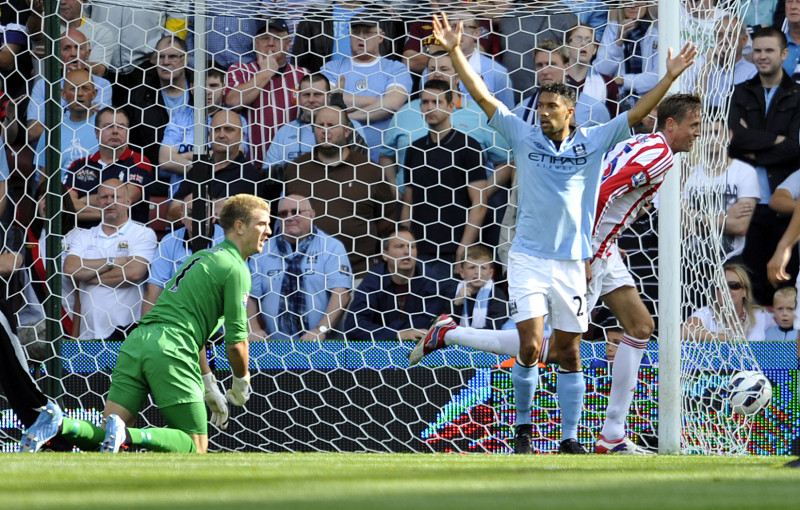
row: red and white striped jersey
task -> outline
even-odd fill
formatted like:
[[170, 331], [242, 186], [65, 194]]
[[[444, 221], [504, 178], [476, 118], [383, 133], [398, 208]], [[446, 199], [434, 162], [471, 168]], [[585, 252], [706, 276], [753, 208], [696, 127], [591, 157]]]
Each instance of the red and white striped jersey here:
[[[260, 95], [249, 105], [242, 110], [246, 117], [250, 134], [250, 142], [253, 148], [252, 160], [258, 170], [262, 167], [266, 158], [266, 154], [274, 134], [279, 128], [295, 119], [298, 113], [295, 95], [301, 80], [307, 73], [305, 69], [287, 64], [284, 70], [275, 74], [261, 91]], [[225, 96], [235, 87], [251, 80], [261, 70], [257, 62], [250, 63], [232, 65], [227, 74], [227, 86], [225, 92]]]
[[606, 256], [608, 246], [634, 221], [645, 206], [652, 200], [666, 173], [673, 165], [673, 153], [662, 133], [637, 135], [617, 144], [606, 153], [602, 165], [603, 172], [592, 238], [593, 259]]

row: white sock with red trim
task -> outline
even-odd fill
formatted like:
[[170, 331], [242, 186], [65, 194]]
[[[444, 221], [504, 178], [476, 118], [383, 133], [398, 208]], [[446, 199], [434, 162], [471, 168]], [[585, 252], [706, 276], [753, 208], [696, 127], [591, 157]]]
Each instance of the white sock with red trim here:
[[636, 339], [624, 333], [613, 362], [611, 391], [604, 424], [602, 430], [603, 437], [609, 441], [615, 441], [625, 437], [625, 422], [630, 408], [638, 378], [638, 371], [648, 339]]

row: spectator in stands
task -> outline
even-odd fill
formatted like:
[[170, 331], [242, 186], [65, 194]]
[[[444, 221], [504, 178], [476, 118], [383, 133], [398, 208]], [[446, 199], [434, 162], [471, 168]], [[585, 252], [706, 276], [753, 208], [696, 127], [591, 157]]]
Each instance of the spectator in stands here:
[[[689, 340], [712, 341], [725, 341], [739, 339], [738, 332], [741, 326], [747, 341], [764, 341], [767, 329], [775, 325], [772, 315], [757, 303], [752, 293], [751, 283], [746, 269], [742, 266], [734, 264], [726, 264], [724, 268], [725, 272], [726, 284], [732, 300], [733, 310], [723, 304], [722, 289], [717, 289], [717, 299], [710, 305], [699, 309], [692, 314], [682, 326], [682, 338]], [[730, 315], [725, 311], [733, 311], [734, 315]]]
[[186, 30], [186, 20], [183, 14], [175, 12], [168, 12], [96, 2], [92, 5], [90, 19], [108, 28], [118, 39], [111, 58], [111, 68], [107, 73], [114, 86], [114, 105], [123, 105], [131, 103], [130, 90], [140, 86], [145, 82], [144, 77], [145, 71], [155, 65], [154, 54], [158, 42], [166, 35], [173, 34], [183, 38]]
[[378, 240], [390, 232], [397, 217], [396, 193], [393, 186], [383, 179], [383, 170], [353, 148], [353, 127], [343, 109], [337, 106], [330, 105], [314, 111], [312, 119], [317, 144], [312, 152], [301, 156], [287, 166], [285, 181], [284, 196], [293, 194], [309, 198], [312, 207], [316, 213], [314, 225], [343, 242], [350, 258], [355, 277], [360, 279], [368, 268], [367, 259], [379, 252]]
[[773, 297], [773, 318], [776, 324], [766, 330], [765, 339], [769, 341], [798, 341], [798, 332], [794, 327], [795, 314], [797, 295], [797, 290], [792, 287], [782, 287], [775, 291]]
[[[532, 124], [536, 123], [537, 106], [540, 87], [556, 83], [566, 83], [569, 64], [569, 50], [554, 40], [542, 40], [533, 52], [537, 86], [529, 96], [513, 110], [516, 115]], [[610, 121], [610, 116], [604, 100], [599, 100], [588, 94], [578, 94], [578, 101], [575, 106], [575, 123], [579, 126], [602, 124]]]
[[[680, 2], [679, 7], [679, 18], [681, 22], [681, 41], [693, 41], [697, 45], [700, 56], [705, 54], [716, 45], [715, 26], [726, 13], [724, 9], [718, 7], [718, 0], [695, 0], [690, 2]], [[728, 3], [724, 0], [723, 4]]]
[[[702, 94], [707, 105], [716, 108], [727, 106], [727, 99], [735, 86], [754, 77], [758, 72], [756, 66], [744, 58], [743, 51], [749, 39], [746, 26], [742, 23], [737, 31], [736, 25], [740, 22], [738, 18], [728, 15], [719, 19], [715, 28], [716, 32], [716, 43], [706, 54], [699, 56], [695, 65], [690, 69], [689, 82], [695, 84], [694, 88]], [[733, 68], [727, 63], [731, 57], [732, 52]]]
[[[510, 181], [509, 150], [507, 142], [492, 129], [487, 127], [488, 119], [480, 107], [467, 96], [460, 93], [460, 79], [454, 69], [449, 54], [442, 50], [427, 56], [427, 80], [443, 80], [450, 84], [456, 102], [451, 121], [453, 126], [476, 140], [480, 143], [484, 158], [496, 168], [494, 173], [498, 184], [507, 185]], [[380, 164], [388, 169], [386, 178], [390, 182], [395, 182], [395, 164], [404, 165], [406, 151], [413, 141], [427, 135], [428, 127], [420, 108], [420, 101], [418, 98], [409, 102], [393, 116], [388, 128], [384, 133], [381, 151]], [[396, 179], [398, 184], [402, 184], [404, 178], [401, 173]]]
[[398, 19], [386, 19], [394, 16], [393, 9], [384, 2], [380, 5], [373, 1], [354, 0], [334, 1], [313, 4], [304, 14], [302, 21], [297, 25], [292, 53], [298, 65], [314, 73], [321, 71], [324, 65], [334, 60], [350, 58], [352, 54], [351, 41], [351, 21], [381, 15], [380, 27], [384, 37], [380, 45], [380, 54], [388, 56], [399, 56], [406, 36], [404, 23]]
[[305, 69], [295, 66], [288, 61], [288, 54], [291, 44], [288, 26], [284, 20], [271, 19], [266, 27], [258, 33], [253, 42], [257, 60], [247, 64], [233, 64], [228, 73], [227, 87], [224, 93], [224, 104], [229, 107], [242, 110], [250, 128], [250, 140], [253, 147], [252, 161], [259, 170], [265, 166], [266, 154], [275, 132], [283, 125], [295, 119], [298, 114], [293, 92], [298, 89], [301, 79], [306, 73]]
[[[71, 30], [61, 34], [60, 43], [60, 61], [65, 75], [74, 70], [91, 70], [87, 60], [90, 50], [90, 46], [82, 32]], [[43, 77], [39, 77], [34, 83], [27, 111], [27, 139], [31, 147], [36, 147], [36, 143], [44, 130], [45, 116], [46, 83]], [[108, 80], [95, 75], [92, 80], [98, 92], [93, 102], [96, 109], [110, 107], [112, 103], [112, 87]], [[61, 106], [67, 108], [67, 102], [62, 96]], [[61, 80], [61, 89], [65, 87], [64, 79]]]
[[594, 66], [596, 71], [602, 74], [615, 77], [622, 98], [629, 95], [640, 97], [652, 88], [658, 81], [658, 31], [657, 22], [651, 17], [647, 6], [650, 2], [632, 2], [628, 7], [612, 10], [609, 23], [603, 35]]
[[[86, 70], [77, 69], [67, 72], [61, 93], [61, 97], [67, 104], [59, 127], [61, 144], [60, 151], [60, 181], [64, 183], [68, 170], [74, 161], [91, 156], [100, 148], [95, 131], [96, 115], [93, 102], [97, 96], [98, 92], [93, 81], [93, 76]], [[46, 137], [40, 137], [36, 149], [36, 157], [35, 164], [41, 176], [45, 174], [46, 156]]]
[[30, 11], [28, 0], [4, 0], [0, 14], [0, 79], [3, 83], [4, 91], [16, 102], [21, 101], [27, 93], [27, 81], [29, 77], [27, 73], [31, 68], [30, 58], [27, 51], [28, 47], [28, 37], [26, 26]]
[[[256, 57], [253, 51], [253, 41], [256, 36], [266, 25], [266, 19], [254, 17], [253, 5], [239, 0], [226, 0], [221, 2], [216, 2], [218, 12], [224, 12], [225, 15], [220, 14], [205, 17], [206, 23], [206, 50], [216, 66], [226, 70], [235, 64], [248, 64], [254, 61]], [[189, 30], [186, 38], [187, 44], [192, 55], [195, 47], [195, 31], [200, 28], [193, 16], [189, 18]], [[190, 64], [194, 62], [192, 56]]]
[[479, 244], [475, 244], [467, 247], [465, 258], [457, 264], [457, 271], [460, 279], [451, 304], [451, 316], [460, 326], [478, 329], [506, 329], [507, 323], [512, 329], [514, 325], [510, 318], [508, 298], [504, 290], [496, 285], [494, 278], [495, 271], [492, 251], [489, 247]]
[[[783, 63], [783, 67], [787, 74], [794, 80], [800, 82], [800, 2], [793, 0], [785, 0], [785, 18], [786, 20], [784, 32], [787, 39], [787, 48], [788, 52], [787, 57]], [[774, 25], [777, 27], [781, 25]]]
[[148, 159], [140, 153], [133, 151], [128, 144], [128, 131], [129, 121], [124, 109], [103, 108], [96, 116], [95, 132], [99, 143], [99, 150], [87, 158], [77, 159], [69, 169], [64, 183], [67, 187], [79, 220], [79, 226], [86, 227], [97, 225], [102, 218], [102, 210], [98, 208], [98, 186], [107, 179], [116, 178], [126, 183], [128, 205], [131, 209], [131, 219], [145, 225], [149, 218], [149, 205], [144, 201], [146, 188], [152, 181], [152, 168]]
[[[504, 66], [481, 52], [479, 42], [485, 29], [480, 20], [466, 11], [456, 19], [460, 19], [462, 26], [461, 49], [472, 67], [481, 77], [491, 93], [511, 110], [515, 104], [513, 90], [508, 71]], [[460, 83], [460, 92], [464, 95], [469, 95], [465, 86]]]
[[[760, 302], [771, 300], [772, 290], [766, 278], [766, 264], [788, 224], [788, 218], [776, 215], [768, 206], [773, 191], [790, 173], [797, 169], [800, 158], [800, 86], [792, 80], [781, 67], [787, 53], [785, 35], [774, 27], [758, 28], [753, 35], [754, 62], [758, 68], [758, 76], [735, 86], [730, 105], [729, 127], [733, 132], [729, 154], [754, 166], [758, 173], [761, 201], [756, 207], [747, 237], [743, 261], [753, 276], [753, 293]], [[791, 274], [797, 275], [797, 257], [788, 269]]]
[[733, 263], [741, 263], [746, 239], [755, 207], [760, 199], [760, 194], [756, 170], [749, 164], [728, 156], [728, 129], [723, 120], [707, 121], [704, 127], [707, 142], [701, 145], [708, 148], [707, 164], [695, 165], [683, 186], [684, 212], [689, 220], [688, 224], [693, 225], [696, 236], [692, 240], [699, 245], [692, 255], [709, 256], [708, 251], [702, 248], [712, 239], [716, 242], [719, 237], [718, 232], [722, 231], [721, 243], [724, 251], [724, 260]]
[[284, 20], [271, 19], [266, 27], [258, 32], [253, 43], [257, 60], [248, 64], [233, 64], [228, 73], [228, 80], [223, 99], [226, 106], [242, 110], [250, 128], [250, 140], [253, 147], [252, 161], [259, 168], [264, 167], [267, 151], [275, 133], [281, 126], [297, 118], [297, 108], [295, 104], [294, 91], [298, 89], [301, 80], [306, 73], [305, 69], [292, 65], [288, 58], [292, 40], [289, 34], [289, 28]]
[[499, 30], [505, 43], [500, 60], [509, 73], [515, 92], [525, 98], [533, 94], [536, 81], [534, 58], [535, 54], [531, 52], [531, 48], [539, 48], [544, 40], [564, 41], [567, 31], [579, 22], [577, 17], [562, 0], [546, 0], [527, 4], [530, 14], [520, 15], [518, 11], [521, 5], [499, 21]]
[[108, 179], [99, 186], [97, 203], [102, 210], [102, 223], [88, 230], [76, 229], [69, 233], [65, 239], [64, 273], [78, 290], [77, 313], [75, 319], [79, 324], [78, 340], [113, 340], [122, 341], [141, 316], [143, 283], [147, 276], [149, 262], [154, 258], [157, 246], [155, 233], [144, 225], [129, 219], [129, 209], [131, 202], [128, 185], [116, 179]]
[[[61, 216], [60, 231], [50, 231], [51, 223], [47, 215], [45, 197], [48, 186], [47, 180], [42, 180], [36, 188], [34, 199], [20, 206], [18, 218], [21, 225], [28, 225], [24, 231], [24, 242], [21, 253], [23, 264], [16, 277], [17, 287], [10, 287], [17, 292], [8, 295], [15, 313], [19, 339], [32, 359], [43, 360], [54, 353], [48, 344], [43, 342], [45, 331], [45, 302], [52, 294], [52, 287], [48, 282], [46, 267], [47, 253], [46, 239], [49, 232], [60, 237], [74, 229], [76, 217], [72, 202], [65, 188], [58, 186], [61, 198]], [[70, 280], [63, 280], [61, 294], [67, 302], [74, 304], [75, 294]], [[64, 309], [61, 322], [64, 333], [70, 336], [77, 333], [73, 328], [72, 317], [68, 315]]]
[[[428, 54], [425, 50], [425, 42], [433, 40], [432, 30], [433, 26], [429, 18], [431, 13], [438, 13], [442, 11], [450, 12], [454, 11], [453, 7], [459, 8], [456, 2], [449, 1], [430, 1], [429, 12], [424, 13], [422, 21], [414, 21], [409, 25], [408, 33], [402, 53], [408, 63], [408, 67], [414, 77], [419, 76], [426, 70], [428, 62]], [[492, 21], [488, 19], [478, 19], [478, 23], [482, 26], [479, 41], [481, 52], [492, 56], [498, 53], [500, 45], [500, 35], [492, 32]], [[457, 19], [455, 12], [452, 19]], [[507, 87], [512, 88], [511, 82]], [[469, 12], [476, 13], [476, 9]]]
[[[210, 181], [209, 197], [228, 197], [241, 193], [247, 193], [265, 197], [270, 193], [269, 200], [277, 198], [277, 191], [270, 191], [270, 183], [265, 182], [263, 172], [246, 159], [243, 149], [244, 132], [240, 116], [232, 110], [221, 109], [211, 119], [210, 155], [204, 159], [204, 166], [194, 163], [185, 180], [181, 182], [173, 198], [168, 210], [168, 220], [177, 221], [182, 215], [182, 203], [189, 194], [195, 197], [201, 196], [198, 185]], [[203, 175], [208, 171], [208, 166], [212, 167], [208, 177]]]
[[[60, 20], [61, 30], [68, 32], [72, 30], [77, 30], [84, 34], [87, 42], [91, 47], [91, 52], [87, 59], [92, 74], [103, 77], [110, 68], [112, 56], [116, 49], [116, 38], [109, 28], [90, 19], [87, 14], [89, 9], [85, 9], [86, 5], [83, 0], [59, 0], [59, 8], [58, 13]], [[27, 24], [27, 28], [30, 35], [32, 53], [39, 61], [39, 75], [42, 71], [41, 66], [45, 48], [44, 39], [45, 35], [42, 30], [42, 17], [44, 13], [44, 0], [32, 0], [31, 9]]]
[[[194, 148], [195, 124], [196, 122], [194, 105], [189, 105], [185, 108], [182, 108], [172, 116], [170, 122], [166, 125], [159, 152], [159, 170], [163, 174], [168, 173], [170, 184], [169, 196], [172, 197], [178, 190], [180, 184], [191, 169], [195, 157]], [[225, 85], [225, 72], [218, 68], [210, 67], [206, 74], [206, 120], [204, 124], [204, 132], [206, 126], [210, 127], [213, 116], [222, 108], [222, 97]], [[239, 115], [243, 128], [243, 144], [242, 148], [244, 155], [248, 156], [247, 122], [243, 116]]]
[[330, 84], [325, 76], [318, 74], [311, 74], [303, 77], [300, 83], [297, 99], [299, 113], [296, 119], [282, 126], [276, 133], [267, 153], [265, 166], [269, 167], [271, 176], [279, 175], [284, 171], [287, 164], [301, 155], [311, 152], [316, 143], [311, 122], [312, 112], [318, 108], [325, 105], [327, 96], [330, 90]]
[[[140, 148], [149, 161], [158, 163], [161, 144], [167, 127], [177, 118], [182, 118], [193, 111], [192, 74], [188, 72], [187, 61], [187, 47], [184, 40], [174, 35], [167, 35], [159, 40], [156, 46], [157, 67], [146, 74], [144, 83], [132, 89], [130, 103], [125, 107], [131, 121], [130, 138], [133, 145]], [[156, 177], [157, 184], [152, 191], [152, 195], [167, 196], [171, 173], [158, 171]]]
[[342, 92], [350, 119], [363, 124], [371, 159], [378, 161], [383, 132], [388, 126], [391, 118], [407, 101], [412, 87], [411, 76], [403, 63], [380, 56], [380, 43], [385, 37], [378, 22], [360, 17], [351, 22], [351, 43], [352, 55], [348, 58], [333, 60], [326, 64], [322, 72], [329, 80], [334, 92]]
[[415, 233], [417, 253], [422, 261], [435, 261], [434, 267], [444, 275], [450, 277], [453, 273], [452, 263], [460, 263], [463, 259], [466, 248], [480, 241], [480, 233], [486, 211], [484, 194], [487, 183], [486, 171], [482, 164], [480, 144], [463, 132], [454, 129], [451, 120], [455, 105], [454, 94], [448, 82], [441, 80], [429, 80], [425, 85], [420, 98], [420, 108], [429, 130], [426, 135], [412, 142], [405, 155], [405, 190], [401, 220]]
[[[167, 234], [158, 244], [157, 252], [149, 268], [149, 278], [146, 284], [142, 306], [142, 316], [149, 312], [162, 292], [166, 284], [177, 271], [185, 260], [193, 253], [190, 242], [193, 237], [192, 204], [193, 197], [191, 194], [184, 197], [182, 208], [185, 213], [180, 217], [180, 222], [183, 226]], [[224, 240], [224, 231], [217, 223], [213, 221], [212, 245], [218, 244]]]
[[383, 239], [382, 263], [373, 268], [355, 291], [345, 325], [345, 338], [356, 340], [389, 341], [393, 340], [414, 341], [424, 337], [428, 328], [435, 317], [449, 309], [449, 301], [443, 297], [455, 294], [450, 281], [441, 281], [439, 276], [430, 274], [416, 256], [416, 240], [410, 230], [400, 227]]
[[610, 118], [614, 117], [618, 114], [619, 102], [619, 92], [615, 81], [611, 77], [598, 73], [593, 66], [593, 62], [597, 53], [597, 43], [594, 30], [589, 26], [578, 24], [566, 33], [566, 45], [570, 56], [566, 79], [566, 83], [576, 88], [581, 96], [588, 96], [605, 105], [609, 112]]
[[350, 290], [352, 286], [352, 272], [344, 244], [313, 225], [315, 214], [307, 198], [298, 195], [289, 195], [279, 201], [277, 211], [279, 226], [262, 253], [249, 260], [253, 283], [248, 305], [251, 330], [257, 337], [274, 340], [322, 341], [334, 334], [341, 335], [338, 326], [350, 301]]

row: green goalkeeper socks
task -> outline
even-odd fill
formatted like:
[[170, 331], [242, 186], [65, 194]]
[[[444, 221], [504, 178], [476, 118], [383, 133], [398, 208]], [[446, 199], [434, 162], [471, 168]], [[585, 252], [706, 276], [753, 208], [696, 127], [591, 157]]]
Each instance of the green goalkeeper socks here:
[[65, 417], [62, 423], [62, 436], [67, 439], [76, 446], [84, 450], [93, 450], [98, 448], [102, 443], [105, 436], [105, 432], [102, 428], [88, 421], [70, 419]]
[[132, 428], [128, 428], [133, 447], [139, 446], [155, 452], [196, 453], [196, 447], [190, 435], [180, 430], [167, 428], [140, 429]]

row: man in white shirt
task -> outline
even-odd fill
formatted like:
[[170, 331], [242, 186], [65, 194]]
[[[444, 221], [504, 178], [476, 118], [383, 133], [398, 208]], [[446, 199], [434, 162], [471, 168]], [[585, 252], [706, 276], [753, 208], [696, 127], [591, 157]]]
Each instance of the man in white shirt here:
[[74, 313], [76, 325], [72, 333], [80, 340], [124, 340], [127, 330], [141, 318], [141, 312], [143, 284], [148, 274], [148, 264], [155, 257], [157, 246], [156, 235], [151, 229], [129, 219], [130, 198], [127, 186], [117, 179], [109, 179], [100, 184], [97, 201], [102, 211], [102, 223], [90, 229], [74, 229], [65, 238], [66, 256], [63, 265], [65, 278], [71, 278], [78, 293]]

